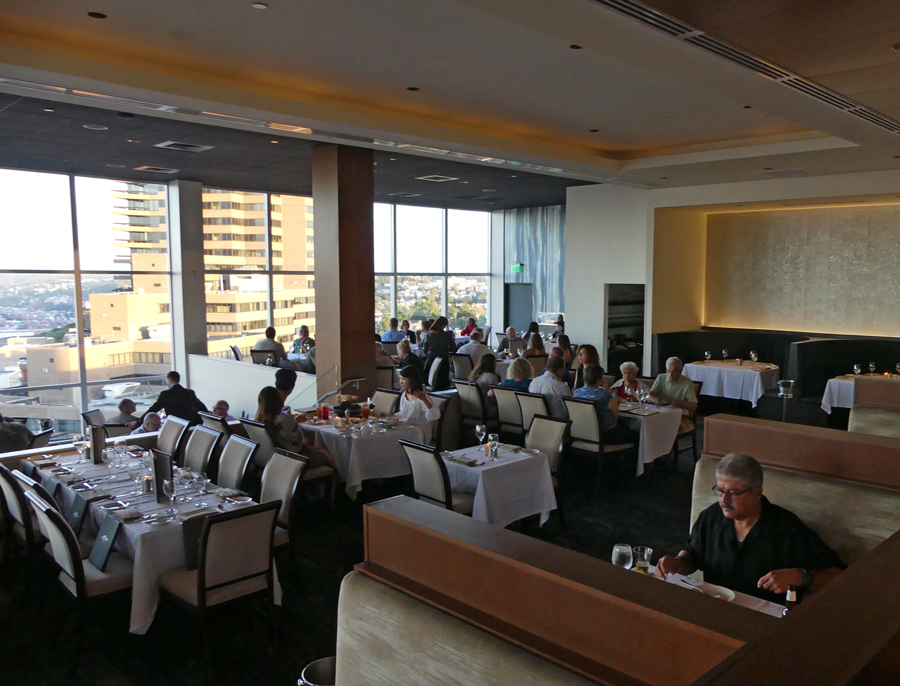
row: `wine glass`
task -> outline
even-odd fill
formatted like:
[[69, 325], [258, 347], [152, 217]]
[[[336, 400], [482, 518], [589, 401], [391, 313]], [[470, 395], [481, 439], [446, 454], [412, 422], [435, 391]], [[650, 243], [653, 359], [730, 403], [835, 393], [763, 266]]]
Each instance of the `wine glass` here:
[[497, 456], [499, 449], [499, 434], [495, 433], [492, 433], [487, 436], [491, 446], [491, 454], [490, 461], [499, 461]]
[[749, 354], [752, 361], [754, 363], [758, 362], [758, 355], [757, 351], [753, 350], [751, 350]]
[[479, 445], [483, 443], [487, 432], [486, 430], [486, 426], [482, 424], [478, 424], [475, 428], [475, 432], [479, 442]]
[[196, 506], [202, 508], [208, 506], [206, 502], [203, 501], [210, 483], [210, 480], [205, 472], [196, 472], [194, 475], [196, 484], [198, 488], [200, 501]]
[[186, 468], [179, 468], [176, 472], [176, 481], [181, 484], [183, 492], [182, 499], [185, 502], [189, 502], [193, 500], [193, 496], [188, 496], [187, 494], [189, 486], [193, 480], [191, 470]]
[[705, 353], [704, 351], [704, 356], [707, 363], [709, 363], [712, 357], [712, 355], [711, 351], [706, 351]]
[[644, 404], [649, 398], [649, 393], [644, 387], [638, 386], [636, 393], [641, 408], [644, 409]]
[[117, 456], [114, 450], [106, 449], [102, 451], [102, 462], [107, 466], [108, 472], [107, 480], [114, 480], [115, 476], [111, 473], [116, 460]]
[[617, 544], [613, 547], [611, 563], [628, 570], [632, 565], [633, 561], [632, 547], [627, 544]]
[[862, 373], [862, 368], [861, 364], [858, 363], [853, 365], [853, 372], [856, 376]]
[[136, 496], [141, 494], [137, 484], [142, 471], [142, 466], [140, 462], [132, 461], [126, 464], [127, 473], [130, 479], [135, 485], [133, 493]]
[[898, 374], [900, 374], [900, 362], [898, 362], [895, 366], [896, 369]]
[[165, 497], [169, 499], [169, 514], [170, 518], [174, 518], [177, 513], [175, 506], [177, 498], [177, 488], [175, 480], [163, 480], [163, 492]]
[[123, 438], [117, 438], [114, 442], [113, 448], [117, 458], [117, 464], [120, 469], [124, 466], [123, 462], [127, 451], [127, 441]]
[[873, 373], [876, 371], [876, 364], [874, 361], [870, 361], [870, 362], [868, 366], [870, 372]]
[[722, 352], [723, 360], [727, 361], [729, 354], [727, 349], [723, 349]]
[[87, 437], [83, 434], [75, 434], [73, 438], [73, 446], [79, 457], [76, 463], [83, 463], [88, 461], [84, 456], [84, 453], [87, 446]]

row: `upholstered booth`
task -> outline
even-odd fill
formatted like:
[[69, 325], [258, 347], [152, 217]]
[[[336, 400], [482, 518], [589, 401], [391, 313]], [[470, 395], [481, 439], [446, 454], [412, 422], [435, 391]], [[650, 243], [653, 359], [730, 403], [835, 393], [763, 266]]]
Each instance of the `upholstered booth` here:
[[861, 377], [854, 380], [854, 403], [849, 415], [848, 431], [890, 437], [900, 439], [900, 381], [871, 377]]

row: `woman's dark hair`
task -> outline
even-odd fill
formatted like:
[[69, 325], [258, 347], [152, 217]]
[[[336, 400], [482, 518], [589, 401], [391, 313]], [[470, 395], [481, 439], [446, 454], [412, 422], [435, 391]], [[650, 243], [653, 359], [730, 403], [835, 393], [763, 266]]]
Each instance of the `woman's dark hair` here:
[[531, 322], [528, 327], [525, 333], [525, 337], [526, 337], [532, 334], [539, 334], [539, 327], [537, 322]]
[[254, 419], [267, 425], [273, 424], [277, 416], [282, 413], [283, 405], [281, 396], [276, 388], [271, 386], [267, 386], [260, 391], [258, 397], [258, 408]]
[[430, 331], [435, 332], [444, 331], [449, 324], [449, 320], [443, 316], [439, 316], [434, 322], [430, 328]]
[[571, 353], [573, 352], [572, 350], [570, 341], [568, 336], [564, 334], [560, 334], [557, 338], [557, 346], [564, 351]]
[[[584, 344], [578, 347], [578, 354], [583, 350], [587, 352], [589, 359], [588, 364], [599, 364], [600, 359], [599, 354], [595, 346], [588, 344]], [[582, 365], [579, 363], [579, 367]]]
[[490, 353], [484, 353], [479, 362], [472, 371], [469, 377], [469, 381], [476, 381], [483, 373], [495, 373], [496, 367], [496, 356]]
[[424, 390], [423, 382], [419, 370], [411, 366], [406, 366], [399, 371], [399, 375], [409, 380], [410, 384], [409, 392], [411, 393], [418, 390]]
[[589, 364], [585, 370], [585, 384], [589, 386], [595, 386], [598, 382], [602, 380], [605, 372], [602, 366], [598, 364]]

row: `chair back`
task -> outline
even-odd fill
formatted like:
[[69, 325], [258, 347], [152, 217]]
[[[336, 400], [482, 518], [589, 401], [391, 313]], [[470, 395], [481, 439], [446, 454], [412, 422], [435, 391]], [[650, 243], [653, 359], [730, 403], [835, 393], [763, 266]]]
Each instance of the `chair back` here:
[[380, 365], [376, 367], [376, 383], [378, 387], [392, 389], [394, 388], [395, 380], [395, 373], [396, 369], [394, 366]]
[[239, 420], [245, 429], [250, 440], [258, 444], [259, 448], [254, 457], [254, 463], [260, 467], [265, 467], [272, 455], [276, 447], [263, 422], [242, 418]]
[[2, 490], [4, 507], [3, 513], [4, 521], [8, 528], [12, 526], [13, 522], [18, 523], [22, 528], [26, 546], [31, 547], [34, 542], [34, 533], [32, 522], [22, 486], [12, 475], [11, 471], [4, 465], [0, 464], [0, 490]]
[[515, 356], [516, 352], [520, 354], [526, 349], [526, 343], [521, 337], [516, 339], [509, 342], [509, 351], [511, 355]]
[[385, 354], [389, 356], [393, 356], [397, 354], [397, 342], [382, 342], [382, 346]]
[[448, 509], [452, 509], [452, 498], [448, 473], [438, 450], [432, 447], [404, 440], [399, 440], [409, 460], [414, 482], [413, 487], [415, 494], [440, 504]]
[[231, 429], [226, 420], [223, 418], [213, 414], [205, 412], [199, 412], [199, 417], [200, 415], [204, 427], [217, 432], [226, 437], [231, 434]]
[[49, 429], [35, 434], [30, 446], [31, 449], [35, 449], [42, 448], [47, 446], [54, 431], [53, 429]]
[[550, 415], [549, 406], [545, 397], [540, 394], [534, 394], [517, 391], [516, 396], [520, 408], [523, 430], [527, 432], [530, 428], [534, 416], [539, 415]]
[[548, 459], [551, 472], [558, 472], [560, 460], [563, 449], [566, 433], [572, 423], [568, 420], [564, 420], [542, 415], [536, 415], [526, 435], [525, 444], [526, 448], [536, 449], [548, 455]]
[[371, 399], [373, 406], [372, 411], [376, 413], [394, 414], [397, 410], [401, 396], [401, 392], [383, 387], [378, 387]]
[[206, 472], [208, 463], [213, 452], [222, 435], [220, 432], [203, 426], [195, 426], [192, 431], [185, 448], [184, 467], [197, 472]]
[[86, 588], [83, 564], [77, 538], [75, 534], [63, 516], [50, 504], [46, 502], [32, 492], [28, 492], [24, 496], [30, 504], [35, 514], [41, 531], [50, 543], [52, 557], [63, 573], [69, 577], [74, 583], [76, 598], [86, 598]]
[[83, 412], [82, 416], [86, 425], [89, 427], [102, 427], [105, 423], [105, 417], [99, 408], [87, 412]]
[[157, 449], [172, 456], [174, 460], [177, 459], [178, 451], [190, 423], [184, 419], [169, 415], [171, 416], [167, 416], [160, 430], [157, 440]]
[[484, 420], [485, 414], [484, 399], [477, 384], [473, 382], [454, 380], [453, 384], [459, 394], [462, 414], [464, 419], [469, 419]]
[[598, 444], [602, 443], [602, 434], [596, 406], [589, 400], [564, 397], [563, 401], [571, 424], [571, 439]]
[[[274, 527], [281, 502], [277, 500], [207, 517], [202, 529], [198, 554], [197, 595], [199, 609], [206, 607], [207, 594], [234, 586], [235, 596], [272, 588], [272, 558]], [[234, 554], [237, 549], [241, 554]]]
[[231, 344], [230, 347], [232, 351], [236, 361], [241, 362], [243, 361], [243, 356], [239, 348], [236, 344]]
[[279, 361], [276, 359], [277, 353], [270, 350], [251, 350], [250, 352], [252, 363], [258, 365], [263, 365], [275, 367], [279, 367]]
[[491, 388], [494, 393], [494, 397], [497, 402], [498, 412], [498, 418], [501, 424], [501, 428], [522, 428], [522, 410], [516, 396], [517, 392], [514, 387], [510, 387], [498, 385], [492, 385]]
[[278, 500], [282, 502], [277, 517], [277, 523], [287, 528], [290, 520], [290, 508], [298, 484], [301, 480], [308, 465], [309, 459], [298, 454], [289, 452], [282, 449], [276, 449], [263, 472], [261, 485], [260, 502], [265, 503]]
[[543, 372], [549, 359], [549, 355], [540, 355], [526, 358], [533, 370], [533, 377], [536, 378], [540, 376]]
[[449, 357], [452, 365], [454, 379], [467, 380], [472, 372], [474, 367], [472, 358], [469, 354], [450, 353]]
[[450, 403], [450, 398], [443, 396], [428, 394], [428, 397], [434, 407], [439, 408], [440, 416], [435, 425], [432, 432], [431, 445], [435, 447], [438, 451], [442, 450], [444, 432], [445, 420]]
[[492, 330], [492, 326], [485, 325], [487, 326], [478, 327], [482, 329], [482, 342], [490, 348], [490, 337]]
[[218, 478], [216, 482], [219, 487], [240, 489], [248, 464], [259, 447], [255, 442], [233, 435], [231, 435], [224, 447], [219, 462]]
[[16, 470], [11, 470], [11, 475], [18, 481], [23, 493], [31, 492], [54, 507], [57, 511], [61, 511], [57, 502], [43, 486], [43, 485], [20, 471]]
[[445, 358], [435, 357], [428, 372], [428, 385], [431, 389], [435, 389], [437, 386], [437, 382], [441, 368], [447, 363]]

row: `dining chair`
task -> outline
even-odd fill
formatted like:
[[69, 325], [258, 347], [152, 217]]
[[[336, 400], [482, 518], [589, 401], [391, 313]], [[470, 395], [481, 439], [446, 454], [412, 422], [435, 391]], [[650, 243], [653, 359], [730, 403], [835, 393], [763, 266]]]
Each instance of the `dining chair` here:
[[372, 412], [378, 414], [393, 414], [397, 411], [402, 393], [386, 387], [378, 387], [371, 398], [373, 406]]
[[463, 514], [471, 515], [474, 502], [474, 494], [458, 493], [451, 490], [448, 471], [439, 452], [436, 448], [405, 440], [398, 441], [403, 448], [409, 461], [413, 478], [413, 489], [417, 497], [425, 502]]
[[243, 356], [241, 352], [239, 347], [235, 344], [231, 344], [230, 347], [236, 361], [241, 362], [243, 361]]
[[551, 481], [557, 501], [557, 513], [562, 527], [566, 528], [564, 501], [559, 476], [567, 434], [571, 426], [571, 421], [555, 418], [545, 415], [535, 415], [525, 436], [525, 447], [529, 449], [535, 449], [547, 455], [551, 476]]
[[451, 398], [445, 396], [433, 394], [428, 394], [428, 397], [434, 407], [438, 408], [440, 415], [438, 420], [434, 424], [430, 444], [438, 450], [443, 450], [446, 443], [445, 436], [445, 429], [448, 412], [451, 404]]
[[187, 441], [184, 452], [184, 467], [196, 472], [206, 472], [211, 457], [222, 435], [220, 432], [203, 426], [196, 426], [191, 430], [191, 434]]
[[522, 420], [522, 427], [525, 434], [529, 430], [534, 416], [539, 415], [550, 415], [549, 405], [544, 395], [540, 394], [534, 394], [516, 391], [516, 397], [519, 404]]
[[393, 356], [397, 355], [397, 343], [387, 342], [382, 342], [382, 346], [384, 351], [387, 356]]
[[251, 360], [254, 365], [262, 365], [275, 367], [279, 367], [279, 362], [276, 358], [276, 353], [271, 350], [251, 350], [250, 352]]
[[156, 448], [162, 452], [172, 456], [178, 462], [179, 453], [182, 443], [190, 423], [182, 418], [168, 415], [163, 423], [158, 436]]
[[225, 419], [211, 413], [203, 412], [197, 412], [201, 418], [203, 426], [219, 433], [226, 438], [231, 435], [232, 431], [231, 427]]
[[242, 418], [239, 420], [247, 433], [250, 440], [257, 444], [259, 448], [256, 452], [254, 458], [254, 464], [261, 469], [265, 467], [274, 451], [276, 447], [263, 422]]
[[50, 439], [54, 432], [54, 429], [49, 429], [35, 434], [31, 442], [30, 449], [37, 449], [46, 447], [49, 443]]
[[258, 444], [246, 439], [233, 435], [228, 438], [219, 460], [218, 474], [216, 480], [216, 486], [240, 490], [243, 483], [247, 467], [256, 452], [259, 448]]
[[116, 437], [130, 433], [132, 429], [124, 424], [110, 423], [106, 423], [105, 418], [101, 410], [96, 409], [81, 413], [85, 423], [89, 427], [102, 427], [107, 438]]
[[471, 356], [467, 354], [454, 353], [450, 353], [449, 357], [452, 367], [454, 379], [466, 381], [472, 372], [474, 367], [473, 361]]
[[501, 434], [509, 434], [521, 441], [524, 435], [522, 415], [522, 409], [516, 396], [518, 391], [513, 387], [498, 385], [491, 385], [491, 389], [497, 402], [499, 427]]
[[486, 419], [485, 400], [478, 385], [474, 382], [454, 380], [453, 385], [459, 394], [462, 416], [462, 432], [464, 433], [467, 427], [472, 428], [482, 423], [490, 430], [494, 429], [499, 427], [499, 421], [495, 419]]
[[538, 355], [526, 358], [533, 370], [533, 377], [536, 378], [541, 375], [546, 367], [550, 355]]
[[428, 372], [426, 389], [429, 390], [437, 390], [437, 383], [442, 367], [447, 364], [446, 358], [436, 357], [433, 360]]
[[635, 443], [617, 444], [605, 444], [597, 409], [593, 402], [589, 400], [572, 398], [562, 398], [571, 424], [570, 435], [572, 441], [569, 448], [573, 453], [588, 457], [597, 461], [597, 473], [594, 492], [598, 492], [600, 486], [604, 460], [615, 455], [623, 455], [634, 451]]
[[481, 341], [490, 348], [490, 336], [492, 332], [492, 326], [487, 325], [479, 327], [482, 331], [482, 336]]
[[[689, 436], [691, 437], [691, 442], [695, 464], [699, 459], [699, 453], [697, 441], [697, 426], [696, 426], [698, 411], [694, 411], [683, 417], [672, 449], [674, 463], [677, 465], [677, 461], [682, 450], [679, 443], [680, 439]], [[699, 399], [703, 384], [703, 382], [698, 382], [692, 381], [696, 397]]]
[[13, 477], [11, 471], [4, 465], [0, 463], [0, 490], [3, 496], [2, 503], [3, 524], [5, 529], [4, 544], [4, 560], [8, 562], [11, 555], [10, 542], [14, 541], [28, 553], [33, 553], [43, 544], [44, 540], [25, 498], [25, 493], [20, 482]]
[[393, 389], [395, 384], [395, 376], [396, 370], [395, 366], [379, 365], [376, 368], [376, 383], [377, 387]]
[[23, 493], [32, 492], [39, 497], [53, 506], [56, 510], [61, 512], [61, 508], [57, 502], [40, 482], [35, 480], [18, 470], [10, 470], [10, 474], [18, 481]]
[[272, 456], [263, 473], [260, 497], [260, 503], [280, 501], [281, 505], [277, 515], [274, 536], [274, 547], [289, 543], [290, 516], [291, 506], [296, 495], [298, 486], [308, 465], [309, 459], [298, 454], [289, 452], [282, 449], [276, 449]]

